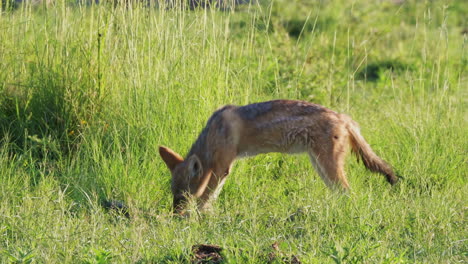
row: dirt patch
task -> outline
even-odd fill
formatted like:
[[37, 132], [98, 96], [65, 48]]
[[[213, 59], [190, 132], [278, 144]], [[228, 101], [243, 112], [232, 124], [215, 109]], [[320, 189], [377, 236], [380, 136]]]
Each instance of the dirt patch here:
[[221, 263], [223, 262], [223, 258], [221, 255], [222, 247], [215, 245], [199, 244], [197, 245], [192, 246], [192, 251], [194, 255], [192, 261], [192, 263], [196, 264], [207, 263], [214, 264]]

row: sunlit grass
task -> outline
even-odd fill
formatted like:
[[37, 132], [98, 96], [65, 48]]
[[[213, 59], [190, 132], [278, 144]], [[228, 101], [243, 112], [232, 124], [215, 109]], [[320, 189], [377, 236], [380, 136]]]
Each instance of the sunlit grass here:
[[[190, 263], [191, 246], [200, 242], [221, 245], [227, 263], [266, 263], [274, 242], [278, 242], [284, 256], [296, 255], [303, 263], [414, 263], [453, 263], [466, 261], [467, 148], [466, 103], [466, 21], [467, 4], [462, 1], [349, 2], [345, 1], [307, 3], [284, 1], [243, 6], [235, 10], [157, 8], [141, 6], [79, 5], [59, 1], [49, 6], [23, 5], [11, 10], [2, 9], [0, 17], [0, 221], [0, 262], [73, 263]], [[213, 212], [182, 219], [171, 216], [170, 175], [157, 153], [157, 146], [166, 145], [185, 155], [212, 112], [224, 104], [244, 104], [278, 98], [308, 100], [351, 115], [361, 126], [362, 133], [377, 153], [394, 166], [404, 180], [392, 189], [380, 175], [374, 175], [350, 157], [346, 166], [352, 190], [347, 196], [328, 190], [313, 170], [306, 156], [265, 155], [237, 161]], [[129, 207], [130, 219], [101, 207], [103, 200], [121, 200]]]

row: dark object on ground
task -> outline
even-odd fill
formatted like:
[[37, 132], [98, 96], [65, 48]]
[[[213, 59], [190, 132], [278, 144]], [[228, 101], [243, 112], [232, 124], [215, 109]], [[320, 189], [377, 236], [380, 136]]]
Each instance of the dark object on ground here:
[[276, 242], [272, 244], [272, 247], [274, 251], [269, 253], [268, 258], [269, 263], [273, 263], [277, 258], [281, 258], [282, 263], [293, 264], [302, 264], [302, 263], [295, 254], [290, 257], [288, 256], [284, 256], [285, 254], [281, 252], [278, 242]]
[[221, 247], [216, 245], [199, 244], [197, 245], [192, 246], [192, 251], [194, 255], [194, 258], [192, 259], [192, 263], [197, 264], [206, 263], [210, 263], [214, 264], [221, 263], [223, 262], [223, 258], [220, 253], [223, 249]]
[[296, 257], [298, 256], [292, 255], [290, 261], [291, 264], [301, 264], [300, 260]]
[[129, 218], [130, 216], [128, 208], [123, 201], [113, 200], [103, 200], [101, 203], [101, 204], [105, 210], [106, 209], [107, 211], [111, 211]]

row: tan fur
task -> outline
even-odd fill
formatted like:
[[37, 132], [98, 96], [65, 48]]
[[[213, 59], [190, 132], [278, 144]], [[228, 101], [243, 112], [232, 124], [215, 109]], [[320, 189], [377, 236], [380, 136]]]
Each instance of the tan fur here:
[[346, 115], [337, 113], [322, 106], [301, 101], [285, 100], [277, 100], [243, 106], [226, 106], [216, 111], [210, 118], [185, 159], [181, 158], [177, 153], [165, 147], [159, 147], [160, 155], [172, 173], [172, 190], [174, 197], [174, 211], [181, 211], [188, 196], [198, 198], [200, 208], [207, 208], [209, 200], [216, 197], [230, 171], [233, 161], [237, 158], [271, 152], [292, 153], [308, 153], [312, 164], [320, 176], [329, 187], [340, 186], [345, 189], [350, 188], [343, 168], [347, 151], [349, 145], [369, 170], [383, 174], [391, 184], [396, 183], [397, 179], [390, 166], [376, 155], [361, 135], [357, 124]]

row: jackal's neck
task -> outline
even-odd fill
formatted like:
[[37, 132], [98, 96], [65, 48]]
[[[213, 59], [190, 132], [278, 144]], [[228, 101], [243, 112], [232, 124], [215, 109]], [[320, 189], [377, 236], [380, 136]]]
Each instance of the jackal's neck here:
[[206, 159], [207, 147], [207, 137], [208, 129], [209, 128], [205, 127], [200, 134], [195, 142], [193, 143], [191, 148], [189, 152], [186, 157], [186, 159], [187, 159], [194, 154], [198, 156], [200, 160], [204, 163], [204, 160], [208, 160]]
[[202, 163], [204, 167], [210, 166], [213, 159], [213, 149], [209, 146], [210, 140], [213, 146], [213, 140], [217, 140], [213, 138], [210, 139], [209, 136], [213, 137], [214, 134], [218, 134], [214, 132], [224, 131], [225, 127], [222, 116], [223, 112], [229, 109], [235, 108], [237, 107], [232, 105], [228, 105], [221, 108], [214, 112], [207, 122], [206, 126], [203, 129], [197, 139], [193, 144], [186, 158], [190, 157], [191, 155], [196, 154]]

